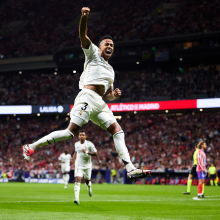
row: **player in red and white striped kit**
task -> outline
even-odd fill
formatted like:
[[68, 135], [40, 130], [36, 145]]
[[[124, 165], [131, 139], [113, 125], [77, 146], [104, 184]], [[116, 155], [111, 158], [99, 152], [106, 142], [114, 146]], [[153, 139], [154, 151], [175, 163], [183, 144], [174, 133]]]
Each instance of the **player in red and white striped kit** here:
[[204, 198], [203, 189], [204, 186], [202, 185], [205, 183], [206, 171], [206, 155], [204, 151], [207, 147], [206, 143], [204, 141], [200, 141], [197, 146], [198, 146], [199, 150], [200, 149], [197, 154], [197, 169], [196, 167], [197, 175], [199, 180], [198, 187], [198, 198]]

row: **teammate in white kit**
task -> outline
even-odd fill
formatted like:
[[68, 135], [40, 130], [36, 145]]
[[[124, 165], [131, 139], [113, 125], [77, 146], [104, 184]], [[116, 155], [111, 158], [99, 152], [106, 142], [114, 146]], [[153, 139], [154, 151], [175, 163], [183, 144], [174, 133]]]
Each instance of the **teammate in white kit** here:
[[78, 206], [79, 204], [79, 198], [80, 186], [82, 177], [84, 177], [87, 187], [90, 198], [92, 195], [91, 181], [92, 165], [91, 156], [97, 156], [97, 151], [93, 143], [89, 141], [86, 140], [86, 132], [82, 129], [79, 133], [79, 141], [75, 143], [75, 152], [73, 156], [73, 160], [75, 160], [75, 174], [74, 172], [75, 180], [75, 185], [74, 189], [75, 193], [75, 197], [74, 204], [75, 202]]
[[127, 177], [131, 179], [138, 178], [143, 178], [151, 174], [151, 170], [146, 170], [136, 169], [131, 162], [127, 147], [126, 148], [124, 133], [120, 126], [117, 122], [112, 112], [102, 98], [103, 98], [104, 94], [109, 101], [113, 101], [121, 96], [121, 91], [117, 88], [114, 90], [113, 84], [115, 75], [112, 67], [108, 62], [114, 51], [114, 44], [110, 36], [106, 36], [102, 37], [99, 43], [99, 47], [95, 46], [90, 40], [87, 35], [87, 21], [90, 9], [85, 6], [82, 10], [82, 14], [79, 27], [79, 34], [82, 48], [84, 52], [85, 56], [84, 70], [80, 78], [79, 86], [81, 90], [77, 96], [73, 107], [70, 113], [71, 120], [67, 129], [53, 132], [37, 141], [31, 144], [23, 145], [23, 156], [26, 161], [29, 161], [31, 156], [36, 148], [57, 142], [58, 141], [69, 139], [76, 135], [80, 128], [90, 120], [112, 134], [115, 146], [118, 153], [127, 169]]
[[68, 152], [68, 150], [65, 150], [65, 152], [61, 154], [59, 158], [58, 157], [58, 161], [62, 162], [61, 163], [61, 171], [62, 173], [65, 186], [64, 185], [65, 190], [68, 186], [69, 180], [70, 164], [71, 156]]

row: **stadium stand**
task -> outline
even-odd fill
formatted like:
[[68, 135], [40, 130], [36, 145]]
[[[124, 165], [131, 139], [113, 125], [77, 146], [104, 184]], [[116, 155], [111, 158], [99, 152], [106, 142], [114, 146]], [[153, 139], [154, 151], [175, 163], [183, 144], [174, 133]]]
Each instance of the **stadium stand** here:
[[[188, 170], [192, 165], [192, 157], [194, 150], [194, 144], [202, 139], [206, 141], [208, 146], [207, 153], [207, 163], [214, 161], [219, 171], [220, 169], [220, 150], [219, 146], [220, 140], [220, 129], [219, 125], [220, 113], [198, 113], [194, 115], [190, 114], [184, 114], [148, 115], [137, 113], [139, 114], [124, 115], [119, 122], [125, 133], [127, 146], [130, 152], [132, 162], [137, 166], [151, 169], [159, 171], [163, 171], [167, 163], [171, 169], [180, 170]], [[19, 118], [15, 117], [10, 117], [6, 122], [0, 121], [0, 128], [1, 135], [0, 144], [0, 171], [14, 171], [21, 165], [26, 167], [26, 170], [35, 170], [34, 172], [38, 173], [36, 170], [42, 170], [56, 174], [60, 169], [57, 159], [62, 152], [67, 148], [70, 152], [74, 152], [74, 143], [79, 140], [77, 136], [72, 140], [64, 141], [38, 149], [36, 151], [30, 162], [25, 164], [21, 155], [21, 146], [26, 143], [29, 143], [55, 130], [67, 128], [68, 122], [68, 118], [62, 117], [58, 119], [43, 117], [23, 117]], [[88, 139], [92, 141], [97, 148], [101, 162], [100, 165], [95, 157], [93, 160], [94, 169], [109, 169], [113, 166], [119, 169], [123, 168], [123, 164], [116, 151], [111, 137], [108, 133], [97, 126], [90, 123], [83, 127], [87, 132]]]
[[[100, 1], [95, 0], [92, 4], [89, 26], [89, 35], [92, 41], [96, 43], [99, 38], [107, 33], [113, 36], [115, 42], [139, 39], [145, 39], [151, 37], [159, 37], [176, 36], [197, 33], [204, 33], [216, 31], [220, 31], [219, 18], [220, 2], [213, 0], [208, 1], [202, 0], [181, 1], [147, 0], [141, 0], [137, 2], [129, 1], [106, 0], [104, 4], [100, 4]], [[81, 8], [85, 5], [90, 5], [88, 1], [83, 1], [78, 0], [73, 2], [69, 0], [58, 1], [58, 0], [49, 1], [37, 0], [30, 1], [24, 0], [18, 2], [14, 0], [3, 1], [0, 7], [0, 55], [5, 58], [34, 56], [52, 54], [59, 48], [70, 46], [80, 45], [78, 34], [78, 24]], [[104, 19], [105, 25], [102, 24]]]
[[[220, 73], [215, 66], [205, 67], [201, 66], [199, 67], [191, 68], [181, 73], [178, 69], [170, 72], [159, 69], [144, 71], [133, 71], [126, 72], [120, 71], [116, 71], [116, 75], [114, 87], [122, 89], [122, 97], [115, 101], [120, 102], [145, 101], [176, 100], [206, 98], [213, 98], [220, 97]], [[81, 73], [72, 74], [63, 72], [58, 72], [56, 76], [51, 72], [33, 74], [29, 71], [21, 74], [17, 73], [10, 74], [9, 78], [7, 74], [0, 74], [0, 105], [7, 105], [21, 104], [42, 105], [73, 104], [76, 95], [79, 90], [78, 84], [80, 75]]]

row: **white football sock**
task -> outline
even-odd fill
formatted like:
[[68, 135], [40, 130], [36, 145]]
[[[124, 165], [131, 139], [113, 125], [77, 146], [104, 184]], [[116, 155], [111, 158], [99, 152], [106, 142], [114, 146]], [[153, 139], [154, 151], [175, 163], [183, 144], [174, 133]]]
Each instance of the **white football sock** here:
[[87, 186], [90, 190], [91, 187], [91, 181], [89, 181], [89, 184]]
[[75, 199], [78, 200], [79, 200], [80, 184], [79, 182], [75, 182], [75, 188], [74, 186], [75, 195]]
[[63, 174], [64, 185], [65, 184], [66, 186], [66, 174]]
[[70, 177], [69, 174], [66, 174], [66, 185], [68, 185]]
[[115, 147], [119, 155], [123, 161], [126, 167], [128, 173], [129, 172], [133, 170], [136, 169], [133, 165], [130, 160], [130, 156], [128, 152], [128, 150], [125, 144], [125, 138], [124, 133], [122, 130], [118, 132], [113, 135], [113, 139], [114, 141]]
[[29, 144], [29, 147], [33, 150], [34, 150], [39, 147], [44, 146], [55, 143], [56, 142], [63, 140], [65, 140], [73, 138], [75, 136], [67, 129], [63, 130], [55, 131], [51, 133], [46, 136], [45, 136], [37, 141], [31, 144]]

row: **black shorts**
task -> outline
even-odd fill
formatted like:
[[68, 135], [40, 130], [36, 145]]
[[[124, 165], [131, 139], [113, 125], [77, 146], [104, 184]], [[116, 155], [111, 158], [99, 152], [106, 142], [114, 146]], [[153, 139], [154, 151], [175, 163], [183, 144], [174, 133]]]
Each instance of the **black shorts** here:
[[214, 175], [210, 175], [211, 180], [212, 179], [216, 179], [216, 174], [212, 174]]
[[191, 170], [190, 174], [194, 177], [197, 177], [196, 169], [197, 165], [194, 165]]

